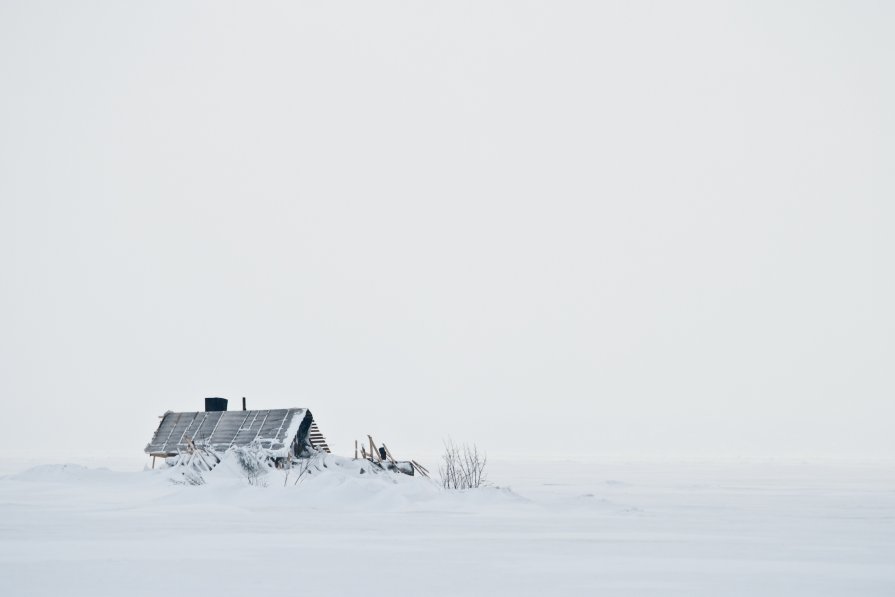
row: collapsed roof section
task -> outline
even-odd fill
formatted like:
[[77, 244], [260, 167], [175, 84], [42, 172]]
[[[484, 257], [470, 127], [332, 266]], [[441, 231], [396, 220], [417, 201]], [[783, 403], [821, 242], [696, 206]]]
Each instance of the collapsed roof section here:
[[285, 457], [292, 453], [297, 455], [308, 445], [329, 452], [328, 447], [319, 431], [310, 437], [311, 426], [317, 427], [309, 410], [300, 408], [287, 409], [196, 412], [166, 412], [145, 451], [151, 456], [172, 456], [187, 450], [190, 441], [197, 443], [201, 442], [215, 450], [222, 451], [232, 447], [258, 445], [268, 451], [272, 457]]

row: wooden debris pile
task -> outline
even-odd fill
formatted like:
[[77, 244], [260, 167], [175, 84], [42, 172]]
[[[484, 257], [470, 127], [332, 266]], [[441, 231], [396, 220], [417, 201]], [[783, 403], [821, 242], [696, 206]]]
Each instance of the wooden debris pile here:
[[[203, 442], [196, 442], [191, 438], [185, 438], [185, 448], [177, 456], [167, 459], [169, 466], [179, 468], [183, 479], [175, 482], [190, 485], [201, 485], [205, 483], [204, 474], [212, 470], [220, 461], [220, 456]], [[153, 457], [153, 469], [155, 464], [155, 457]]]
[[413, 476], [417, 473], [424, 477], [429, 478], [430, 474], [427, 469], [414, 460], [402, 461], [395, 459], [386, 445], [382, 442], [381, 447], [377, 448], [371, 435], [367, 435], [369, 450], [364, 442], [355, 441], [355, 459], [362, 458], [383, 469], [401, 473]]

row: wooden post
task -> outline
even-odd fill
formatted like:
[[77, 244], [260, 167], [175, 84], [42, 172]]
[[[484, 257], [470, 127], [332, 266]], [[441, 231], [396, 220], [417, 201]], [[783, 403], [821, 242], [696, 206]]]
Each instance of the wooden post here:
[[396, 464], [396, 462], [390, 451], [384, 443], [383, 444], [383, 448], [389, 460], [392, 464]]
[[382, 460], [381, 456], [378, 450], [375, 446], [374, 440], [371, 435], [368, 435], [369, 442], [371, 453], [377, 461], [381, 464]]
[[152, 468], [153, 470], [155, 466], [156, 456], [153, 455], [152, 460]]
[[358, 444], [357, 440], [355, 440], [355, 444], [354, 459], [357, 460], [358, 456]]

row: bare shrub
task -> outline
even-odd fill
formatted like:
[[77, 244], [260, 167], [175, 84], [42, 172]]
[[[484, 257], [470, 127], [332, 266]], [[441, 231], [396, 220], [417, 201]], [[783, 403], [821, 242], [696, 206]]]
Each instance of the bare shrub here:
[[258, 445], [250, 444], [251, 445], [229, 448], [234, 452], [236, 459], [243, 471], [250, 486], [251, 485], [267, 486], [262, 477], [268, 473], [269, 466], [269, 460], [267, 452]]
[[485, 469], [487, 462], [487, 456], [484, 452], [480, 452], [476, 445], [463, 444], [458, 446], [451, 440], [444, 441], [445, 450], [439, 468], [439, 472], [444, 488], [451, 489], [464, 489], [477, 488], [486, 483]]
[[311, 453], [308, 457], [300, 458], [292, 464], [292, 468], [288, 471], [284, 483], [284, 487], [289, 478], [290, 473], [295, 475], [295, 479], [293, 485], [297, 485], [312, 474], [313, 470], [320, 470], [320, 464], [322, 461], [322, 455], [318, 453]]

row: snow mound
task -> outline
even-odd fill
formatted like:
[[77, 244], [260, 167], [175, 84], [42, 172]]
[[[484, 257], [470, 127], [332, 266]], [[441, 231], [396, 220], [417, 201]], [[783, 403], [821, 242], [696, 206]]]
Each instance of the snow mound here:
[[387, 471], [366, 460], [356, 460], [335, 455], [321, 453], [288, 469], [279, 469], [272, 466], [246, 462], [246, 454], [233, 450], [218, 455], [219, 461], [209, 470], [199, 470], [183, 464], [151, 472], [175, 485], [190, 487], [178, 496], [183, 502], [196, 503], [220, 500], [235, 505], [270, 507], [298, 507], [312, 509], [355, 511], [423, 511], [436, 510], [469, 511], [529, 502], [508, 489], [488, 487], [472, 490], [445, 490], [436, 480]]
[[370, 462], [322, 453], [289, 469], [279, 469], [266, 463], [253, 472], [247, 470], [244, 453], [229, 451], [217, 455], [212, 467], [181, 465], [176, 466], [158, 465], [156, 469], [127, 472], [69, 464], [51, 464], [38, 466], [1, 479], [6, 482], [25, 482], [29, 485], [46, 484], [48, 497], [63, 492], [74, 502], [118, 499], [124, 495], [130, 496], [126, 501], [136, 507], [150, 506], [173, 512], [190, 511], [240, 513], [276, 510], [360, 513], [419, 513], [445, 512], [466, 514], [529, 506], [533, 503], [506, 488], [487, 487], [471, 490], [449, 490], [442, 488], [438, 480], [387, 471]]

